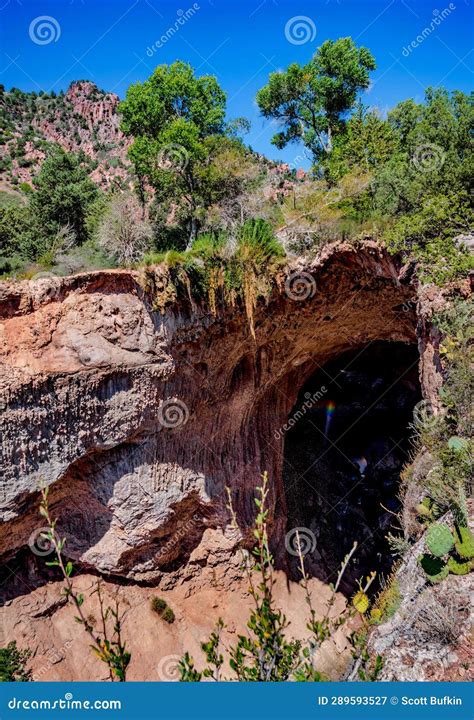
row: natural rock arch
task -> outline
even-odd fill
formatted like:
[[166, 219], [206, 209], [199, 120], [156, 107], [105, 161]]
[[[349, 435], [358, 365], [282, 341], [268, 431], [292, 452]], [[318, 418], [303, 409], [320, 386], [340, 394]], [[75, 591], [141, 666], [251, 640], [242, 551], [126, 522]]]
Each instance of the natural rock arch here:
[[[283, 428], [301, 388], [317, 367], [342, 354], [377, 340], [416, 343], [415, 291], [394, 260], [373, 241], [356, 248], [345, 244], [326, 249], [317, 260], [293, 271], [306, 274], [316, 285], [305, 301], [293, 300], [283, 286], [276, 288], [267, 303], [260, 303], [255, 314], [255, 338], [251, 335], [242, 307], [225, 307], [214, 316], [185, 297], [159, 314], [133, 271], [101, 271], [62, 280], [53, 289], [27, 283], [5, 286], [0, 299], [2, 343], [0, 353], [5, 404], [2, 420], [2, 486], [0, 552], [7, 560], [28, 543], [31, 532], [42, 524], [37, 514], [39, 481], [50, 485], [51, 507], [68, 539], [69, 554], [96, 571], [151, 582], [184, 566], [209, 527], [224, 530], [228, 524], [225, 487], [230, 486], [242, 531], [253, 521], [253, 489], [265, 469], [271, 477], [272, 536], [280, 539], [287, 523], [282, 482]], [[185, 403], [178, 408], [186, 421], [173, 427], [163, 427], [163, 402]]]

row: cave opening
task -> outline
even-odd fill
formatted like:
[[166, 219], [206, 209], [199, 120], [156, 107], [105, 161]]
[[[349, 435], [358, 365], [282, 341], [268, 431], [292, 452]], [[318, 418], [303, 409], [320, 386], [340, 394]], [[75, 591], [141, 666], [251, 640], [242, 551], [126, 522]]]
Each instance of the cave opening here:
[[343, 559], [357, 540], [358, 546], [345, 574], [340, 590], [349, 594], [355, 590], [358, 579], [375, 569], [378, 579], [389, 574], [393, 561], [387, 536], [389, 531], [397, 533], [396, 513], [400, 510], [399, 492], [401, 471], [408, 460], [412, 434], [413, 408], [421, 397], [418, 370], [419, 357], [416, 346], [398, 342], [378, 341], [339, 356], [316, 370], [300, 390], [297, 402], [290, 416], [294, 421], [285, 436], [283, 471], [283, 481], [287, 511], [286, 541], [290, 574], [299, 577], [298, 558], [294, 556], [295, 528], [300, 528], [300, 543], [304, 546], [306, 571], [325, 582], [334, 582]]

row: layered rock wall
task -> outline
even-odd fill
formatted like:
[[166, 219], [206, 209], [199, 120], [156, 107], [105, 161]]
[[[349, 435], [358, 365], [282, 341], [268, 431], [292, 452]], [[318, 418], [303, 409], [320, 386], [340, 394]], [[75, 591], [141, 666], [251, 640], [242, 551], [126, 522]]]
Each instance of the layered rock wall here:
[[198, 548], [208, 527], [227, 533], [226, 485], [230, 487], [243, 533], [254, 516], [253, 491], [263, 470], [270, 472], [272, 533], [276, 539], [285, 526], [285, 504], [281, 478], [283, 428], [303, 382], [330, 358], [380, 339], [416, 343], [414, 288], [399, 275], [398, 264], [373, 242], [357, 248], [342, 244], [328, 249], [313, 263], [293, 270], [311, 285], [306, 299], [297, 300], [284, 276], [267, 303], [260, 303], [255, 314], [255, 334], [253, 338], [242, 306], [221, 307], [214, 316], [205, 304], [182, 297], [160, 314], [153, 296], [144, 290], [138, 271], [101, 271], [68, 278], [0, 285], [0, 387], [2, 401], [0, 479], [0, 556], [8, 559], [27, 546], [42, 523], [38, 514], [39, 486], [49, 486], [52, 515], [59, 517], [59, 532], [67, 537], [67, 553], [85, 566], [104, 573], [152, 582], [185, 566], [190, 554]]

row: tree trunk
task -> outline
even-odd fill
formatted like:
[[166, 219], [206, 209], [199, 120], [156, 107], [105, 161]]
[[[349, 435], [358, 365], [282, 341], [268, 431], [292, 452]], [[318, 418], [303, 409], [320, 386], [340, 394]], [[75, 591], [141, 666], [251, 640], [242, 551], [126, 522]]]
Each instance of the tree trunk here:
[[198, 229], [198, 223], [196, 218], [192, 216], [190, 223], [190, 228], [188, 241], [186, 249], [187, 250], [191, 249], [193, 243], [196, 238]]

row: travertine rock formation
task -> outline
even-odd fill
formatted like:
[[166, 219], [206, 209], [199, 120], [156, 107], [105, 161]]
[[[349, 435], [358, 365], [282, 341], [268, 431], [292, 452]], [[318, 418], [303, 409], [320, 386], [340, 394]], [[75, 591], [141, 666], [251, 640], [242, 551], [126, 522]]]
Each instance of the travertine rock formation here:
[[272, 533], [277, 540], [285, 526], [285, 503], [281, 480], [283, 438], [276, 438], [294, 404], [298, 390], [316, 368], [340, 353], [380, 339], [415, 343], [414, 289], [399, 277], [396, 263], [373, 242], [357, 249], [343, 244], [326, 250], [313, 264], [296, 270], [308, 290], [306, 300], [297, 300], [289, 284], [276, 287], [268, 303], [257, 307], [254, 340], [242, 307], [222, 307], [214, 317], [206, 306], [184, 297], [169, 305], [163, 314], [154, 309], [154, 299], [143, 289], [138, 272], [103, 271], [62, 279], [0, 285], [0, 346], [2, 409], [1, 501], [0, 554], [9, 559], [26, 546], [42, 523], [38, 514], [39, 486], [49, 485], [52, 514], [59, 517], [60, 534], [67, 536], [67, 553], [84, 565], [104, 573], [153, 582], [184, 567], [209, 527], [225, 534], [228, 521], [224, 486], [229, 485], [244, 534], [254, 515], [253, 490], [261, 472], [268, 470], [272, 484]]

